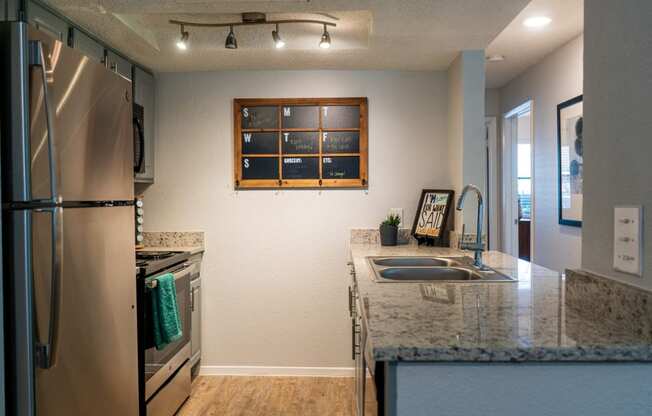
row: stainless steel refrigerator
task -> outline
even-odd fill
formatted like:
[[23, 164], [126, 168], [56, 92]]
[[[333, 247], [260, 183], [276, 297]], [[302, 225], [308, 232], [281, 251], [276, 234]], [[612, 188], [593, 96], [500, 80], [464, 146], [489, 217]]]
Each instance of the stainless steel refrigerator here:
[[23, 23], [1, 23], [0, 27], [1, 83], [2, 92], [0, 111], [2, 190], [2, 236], [7, 412], [12, 415], [97, 415], [138, 415], [138, 358], [133, 198], [133, 145], [131, 83], [93, 60]]

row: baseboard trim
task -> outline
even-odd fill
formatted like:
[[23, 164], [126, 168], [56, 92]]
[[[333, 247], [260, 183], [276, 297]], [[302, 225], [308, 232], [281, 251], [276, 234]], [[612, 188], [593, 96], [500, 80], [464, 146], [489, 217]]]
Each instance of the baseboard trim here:
[[200, 371], [200, 375], [207, 376], [222, 376], [226, 375], [233, 376], [282, 376], [305, 377], [354, 377], [354, 367], [281, 367], [259, 366], [201, 366]]

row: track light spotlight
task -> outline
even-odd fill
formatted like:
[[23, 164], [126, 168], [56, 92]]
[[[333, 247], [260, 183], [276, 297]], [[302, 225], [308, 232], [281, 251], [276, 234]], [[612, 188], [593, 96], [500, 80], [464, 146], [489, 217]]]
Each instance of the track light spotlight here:
[[235, 35], [233, 31], [233, 26], [229, 26], [230, 28], [229, 34], [227, 36], [225, 44], [225, 48], [230, 49], [237, 49], [237, 41]]
[[279, 31], [279, 26], [277, 23], [274, 31], [272, 31], [272, 35], [274, 44], [277, 49], [283, 48], [285, 45], [285, 43], [280, 36]]
[[326, 49], [330, 48], [331, 44], [331, 40], [330, 35], [327, 30], [327, 26], [325, 24], [324, 26], [324, 30], [319, 44], [320, 48], [325, 49]]
[[184, 51], [188, 49], [189, 32], [184, 31], [184, 27], [182, 24], [180, 27], [181, 34], [180, 38], [177, 42], [176, 45], [179, 49]]

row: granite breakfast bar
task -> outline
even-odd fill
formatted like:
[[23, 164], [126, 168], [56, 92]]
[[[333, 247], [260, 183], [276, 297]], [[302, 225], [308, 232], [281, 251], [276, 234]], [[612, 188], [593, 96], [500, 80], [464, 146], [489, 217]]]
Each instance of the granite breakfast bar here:
[[361, 317], [360, 349], [377, 382], [380, 415], [458, 415], [462, 416], [569, 415], [603, 416], [623, 414], [619, 409], [628, 408], [628, 415], [652, 415], [652, 385], [649, 381], [652, 370], [652, 294], [627, 286], [579, 272], [568, 272], [567, 276], [498, 252], [484, 253], [485, 264], [501, 273], [518, 279], [514, 282], [396, 283], [381, 283], [374, 281], [368, 256], [428, 256], [451, 257], [465, 255], [460, 251], [447, 248], [420, 247], [412, 244], [384, 248], [374, 242], [361, 242], [354, 239], [351, 244], [352, 287]]

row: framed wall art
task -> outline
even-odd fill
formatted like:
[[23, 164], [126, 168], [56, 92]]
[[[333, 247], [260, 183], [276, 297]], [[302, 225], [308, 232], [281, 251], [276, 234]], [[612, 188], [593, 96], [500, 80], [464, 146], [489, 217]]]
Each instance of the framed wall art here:
[[559, 178], [558, 200], [559, 206], [559, 224], [570, 226], [581, 227], [582, 223], [583, 183], [583, 96], [581, 95], [557, 105], [558, 152]]
[[423, 244], [443, 246], [447, 245], [449, 240], [449, 231], [452, 225], [452, 221], [449, 221], [450, 212], [454, 196], [454, 190], [441, 190], [423, 189], [419, 201], [415, 218], [412, 229], [412, 235], [418, 240], [419, 244]]

